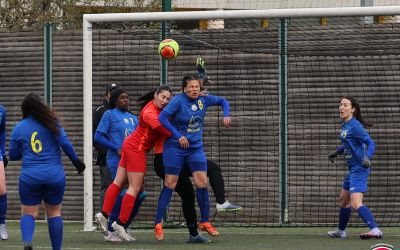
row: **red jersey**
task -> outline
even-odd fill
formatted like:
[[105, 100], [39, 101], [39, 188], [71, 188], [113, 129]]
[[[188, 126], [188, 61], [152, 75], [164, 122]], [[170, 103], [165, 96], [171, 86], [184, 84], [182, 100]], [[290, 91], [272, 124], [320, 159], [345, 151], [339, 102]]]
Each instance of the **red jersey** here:
[[163, 145], [165, 141], [165, 139], [168, 137], [163, 137], [161, 138], [155, 143], [154, 148], [154, 154], [159, 154], [163, 153]]
[[157, 142], [159, 140], [164, 141], [166, 137], [172, 136], [170, 132], [162, 126], [158, 119], [158, 117], [161, 111], [154, 103], [154, 101], [150, 101], [142, 110], [140, 113], [139, 124], [135, 131], [131, 135], [127, 137], [124, 143], [128, 148], [128, 149], [137, 150], [145, 153], [151, 150]]

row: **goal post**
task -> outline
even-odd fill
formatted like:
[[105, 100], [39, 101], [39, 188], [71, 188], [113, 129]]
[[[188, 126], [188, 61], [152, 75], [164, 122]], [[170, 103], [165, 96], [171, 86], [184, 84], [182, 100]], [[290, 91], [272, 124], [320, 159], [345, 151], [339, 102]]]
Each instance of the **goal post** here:
[[[271, 18], [281, 19], [292, 18], [323, 17], [391, 16], [400, 14], [400, 6], [387, 6], [383, 7], [354, 7], [338, 8], [282, 9], [256, 10], [203, 11], [164, 12], [148, 13], [132, 13], [86, 14], [83, 17], [83, 92], [84, 102], [83, 106], [84, 116], [84, 161], [86, 165], [86, 170], [84, 173], [84, 231], [93, 231], [93, 183], [92, 134], [93, 85], [93, 58], [92, 49], [93, 43], [92, 38], [93, 24], [98, 23], [131, 22], [148, 22], [188, 20], [245, 19], [251, 19], [260, 18], [264, 19]], [[279, 189], [285, 193], [279, 198], [281, 220], [281, 224], [287, 222], [287, 198], [288, 189], [284, 179], [288, 174], [287, 166], [283, 166], [284, 172], [280, 172], [280, 185]], [[280, 132], [279, 163], [284, 165], [288, 164], [286, 160], [287, 156], [287, 138], [288, 132], [285, 130]], [[288, 102], [280, 97], [286, 98], [287, 94], [286, 81], [286, 77], [279, 76], [279, 83], [281, 93], [279, 100], [280, 104]], [[287, 62], [284, 62], [279, 65], [283, 67], [288, 67]], [[285, 109], [287, 104], [279, 105], [279, 108]], [[285, 114], [283, 121], [287, 121], [286, 112], [279, 112]], [[280, 124], [278, 128], [283, 129], [284, 125]], [[279, 72], [287, 72], [284, 68]]]

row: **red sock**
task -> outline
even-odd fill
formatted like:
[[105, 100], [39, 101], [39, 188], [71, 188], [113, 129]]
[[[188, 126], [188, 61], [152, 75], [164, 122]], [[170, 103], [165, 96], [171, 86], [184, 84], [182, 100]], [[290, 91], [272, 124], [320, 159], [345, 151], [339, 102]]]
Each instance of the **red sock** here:
[[121, 223], [126, 224], [129, 219], [133, 209], [135, 203], [136, 197], [133, 196], [127, 193], [126, 192], [122, 200], [121, 211], [120, 210], [119, 220]]
[[118, 196], [120, 194], [121, 188], [113, 182], [107, 189], [104, 200], [104, 205], [103, 203], [102, 211], [106, 213], [108, 215], [110, 214]]

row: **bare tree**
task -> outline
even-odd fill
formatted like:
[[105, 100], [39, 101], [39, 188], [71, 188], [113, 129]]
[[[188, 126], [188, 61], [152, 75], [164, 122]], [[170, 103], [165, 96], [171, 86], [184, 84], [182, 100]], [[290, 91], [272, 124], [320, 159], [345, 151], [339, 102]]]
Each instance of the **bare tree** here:
[[137, 12], [160, 11], [161, 0], [142, 0], [128, 1], [135, 4], [130, 4], [125, 0], [104, 0], [102, 1], [92, 0], [9, 0], [0, 0], [0, 29], [8, 31], [37, 30], [41, 30], [46, 23], [52, 23], [61, 29], [80, 29], [82, 25], [82, 15], [92, 13], [114, 13]]

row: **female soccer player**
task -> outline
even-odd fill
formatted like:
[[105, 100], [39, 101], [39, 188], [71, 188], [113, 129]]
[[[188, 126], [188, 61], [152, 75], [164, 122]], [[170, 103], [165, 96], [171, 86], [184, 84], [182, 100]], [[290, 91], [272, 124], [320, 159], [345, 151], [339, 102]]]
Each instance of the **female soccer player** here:
[[1, 240], [8, 240], [8, 235], [5, 223], [7, 210], [7, 197], [5, 177], [5, 168], [8, 162], [6, 156], [5, 152], [6, 132], [6, 109], [0, 104], [0, 236]]
[[[209, 202], [207, 186], [207, 164], [202, 142], [203, 122], [206, 111], [209, 106], [219, 105], [223, 107], [224, 113], [223, 124], [228, 128], [231, 124], [231, 119], [229, 116], [229, 103], [223, 98], [211, 95], [200, 96], [200, 83], [197, 76], [188, 75], [183, 78], [183, 86], [184, 92], [177, 95], [160, 114], [159, 121], [173, 134], [164, 142], [163, 161], [165, 168], [165, 181], [164, 186], [160, 194], [155, 222], [155, 236], [157, 240], [164, 240], [164, 235], [162, 227], [162, 217], [170, 201], [173, 189], [175, 189], [180, 174], [185, 162], [192, 173], [193, 179], [197, 188], [196, 194], [201, 214], [201, 220], [199, 227], [208, 229], [207, 231], [215, 236], [219, 235], [216, 229], [208, 222], [209, 216]], [[167, 119], [171, 117], [171, 122]]]
[[352, 208], [357, 211], [359, 216], [371, 230], [360, 235], [361, 239], [376, 238], [382, 238], [383, 234], [377, 226], [375, 220], [368, 207], [362, 203], [363, 195], [367, 190], [367, 181], [370, 173], [371, 161], [375, 148], [375, 144], [365, 129], [373, 125], [364, 121], [361, 115], [360, 106], [353, 97], [342, 97], [339, 109], [340, 113], [340, 117], [343, 121], [340, 137], [342, 145], [337, 148], [335, 152], [331, 153], [328, 158], [332, 163], [337, 155], [344, 154], [348, 165], [348, 172], [344, 179], [339, 199], [340, 206], [339, 217], [339, 226], [337, 230], [328, 232], [328, 235], [333, 238], [346, 238], [345, 228], [350, 218]]
[[129, 186], [127, 191], [123, 197], [121, 210], [117, 221], [111, 224], [115, 231], [126, 241], [131, 241], [124, 228], [127, 223], [133, 209], [137, 195], [143, 190], [144, 177], [146, 169], [146, 153], [152, 149], [157, 141], [171, 135], [170, 132], [163, 127], [158, 120], [158, 116], [161, 111], [168, 103], [171, 97], [171, 91], [168, 86], [162, 85], [156, 90], [148, 93], [139, 99], [141, 106], [139, 124], [137, 128], [124, 142], [122, 146], [122, 155], [119, 163], [116, 177], [113, 182], [108, 188], [106, 194], [101, 216], [99, 220], [103, 228], [106, 227], [108, 217], [123, 186], [128, 182]]
[[61, 159], [60, 146], [80, 173], [84, 171], [85, 165], [78, 158], [72, 145], [58, 119], [50, 108], [45, 105], [37, 94], [31, 93], [26, 96], [23, 101], [21, 107], [23, 119], [14, 128], [11, 135], [9, 154], [10, 160], [18, 160], [22, 159], [22, 167], [19, 178], [19, 193], [22, 210], [22, 216], [20, 222], [20, 226], [25, 249], [32, 249], [32, 242], [35, 226], [35, 219], [38, 215], [39, 211], [39, 206], [43, 200], [45, 204], [49, 232], [51, 240], [52, 249], [61, 249], [63, 234], [63, 221], [61, 215], [61, 208], [65, 187], [65, 174]]
[[[101, 119], [96, 131], [94, 139], [98, 143], [108, 149], [106, 158], [108, 169], [111, 175], [112, 179], [114, 179], [116, 175], [119, 161], [120, 161], [121, 150], [124, 139], [130, 135], [136, 128], [138, 124], [138, 118], [129, 111], [129, 97], [126, 91], [121, 88], [115, 88], [110, 94], [108, 111], [106, 111]], [[103, 237], [107, 241], [122, 241], [116, 234], [111, 226], [113, 222], [117, 220], [121, 206], [122, 197], [126, 191], [126, 189], [124, 189], [119, 196], [109, 217], [108, 228], [103, 230], [108, 233]], [[139, 195], [140, 199], [136, 199], [136, 207], [139, 207], [145, 197], [143, 195]], [[99, 214], [97, 214], [95, 219], [98, 219]]]

